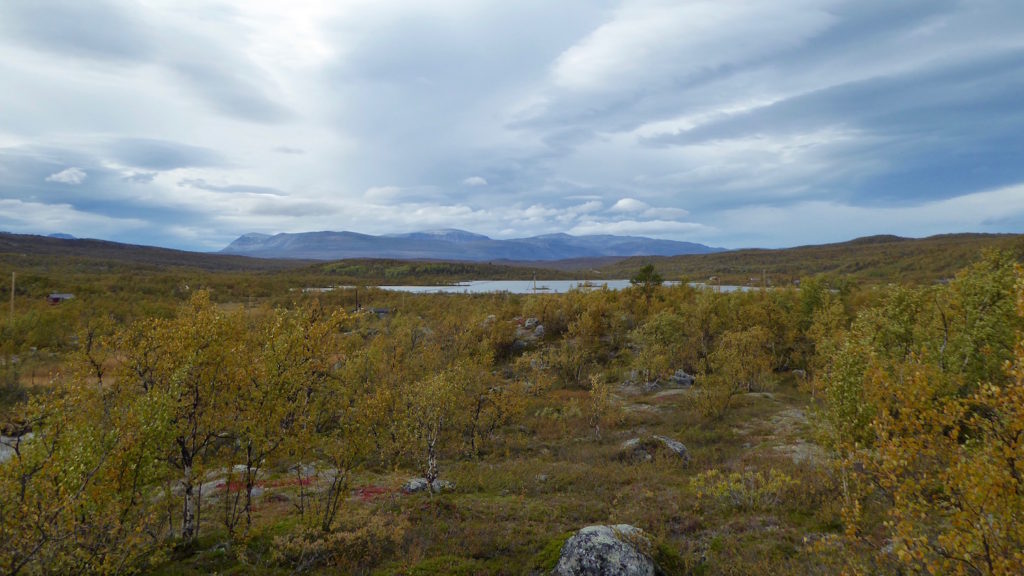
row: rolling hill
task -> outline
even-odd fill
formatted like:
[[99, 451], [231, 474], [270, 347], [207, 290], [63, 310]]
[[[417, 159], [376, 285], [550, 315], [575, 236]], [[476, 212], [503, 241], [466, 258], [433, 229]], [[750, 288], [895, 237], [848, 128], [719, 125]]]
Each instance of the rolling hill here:
[[859, 238], [847, 242], [770, 250], [764, 249], [744, 249], [714, 254], [668, 257], [626, 258], [599, 268], [603, 277], [628, 277], [644, 264], [651, 263], [667, 278], [685, 278], [690, 280], [707, 281], [713, 277], [724, 284], [759, 285], [764, 274], [773, 285], [786, 284], [800, 278], [823, 274], [840, 276], [856, 281], [870, 283], [904, 282], [911, 283], [930, 283], [952, 277], [956, 272], [977, 259], [984, 249], [1013, 250], [1020, 257], [1024, 252], [1024, 234], [981, 234], [965, 233], [940, 235], [918, 239], [886, 235]]

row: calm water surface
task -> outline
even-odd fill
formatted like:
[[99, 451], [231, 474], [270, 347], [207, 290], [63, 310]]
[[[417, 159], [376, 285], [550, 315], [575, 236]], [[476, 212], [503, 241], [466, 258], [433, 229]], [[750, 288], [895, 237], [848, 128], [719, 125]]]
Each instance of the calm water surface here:
[[[581, 280], [539, 280], [535, 282], [531, 280], [482, 280], [442, 286], [414, 286], [410, 285], [378, 286], [384, 290], [412, 293], [491, 293], [504, 292], [516, 294], [523, 294], [564, 293], [577, 288], [590, 288], [599, 289], [603, 287], [613, 290], [620, 290], [630, 286], [630, 281], [626, 279], [589, 281]], [[720, 288], [722, 292], [742, 291], [750, 289], [749, 287], [724, 285], [711, 287], [716, 290]], [[693, 287], [703, 288], [708, 286], [701, 283], [689, 283]], [[675, 282], [665, 282], [666, 286], [676, 284]]]

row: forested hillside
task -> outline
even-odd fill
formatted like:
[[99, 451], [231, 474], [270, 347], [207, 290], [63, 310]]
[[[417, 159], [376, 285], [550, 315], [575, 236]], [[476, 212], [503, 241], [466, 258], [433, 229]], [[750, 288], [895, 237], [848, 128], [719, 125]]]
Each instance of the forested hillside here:
[[[11, 574], [123, 573], [188, 574], [544, 574], [553, 570], [569, 536], [587, 525], [626, 525], [643, 530], [645, 555], [665, 574], [907, 574], [1019, 574], [1024, 559], [1024, 296], [1020, 252], [978, 251], [947, 284], [861, 283], [852, 278], [803, 277], [800, 285], [733, 293], [659, 284], [670, 272], [657, 263], [623, 291], [579, 290], [566, 294], [407, 295], [365, 288], [327, 292], [290, 291], [313, 267], [272, 274], [198, 271], [74, 275], [76, 298], [51, 306], [36, 296], [60, 276], [37, 269], [29, 291], [16, 294], [14, 317], [4, 309], [2, 335], [0, 506], [0, 572]], [[373, 262], [319, 265], [315, 274], [347, 274], [391, 267]], [[447, 269], [411, 266], [412, 272], [445, 274]]]
[[926, 284], [947, 280], [974, 260], [979, 252], [986, 249], [1021, 251], [1024, 246], [1024, 236], [1017, 234], [949, 234], [916, 239], [887, 236], [864, 237], [847, 242], [772, 250], [746, 249], [714, 254], [662, 258], [656, 257], [625, 259], [600, 269], [606, 277], [631, 273], [643, 263], [654, 262], [668, 278], [682, 277], [694, 281], [707, 281], [712, 278], [725, 284], [760, 285], [764, 277], [773, 285], [788, 284], [807, 276], [829, 275], [834, 278], [865, 283], [887, 283], [894, 282]]

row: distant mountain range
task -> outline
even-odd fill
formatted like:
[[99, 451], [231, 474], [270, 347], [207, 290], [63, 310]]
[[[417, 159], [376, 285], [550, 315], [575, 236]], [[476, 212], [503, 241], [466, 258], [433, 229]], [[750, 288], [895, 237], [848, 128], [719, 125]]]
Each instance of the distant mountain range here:
[[583, 258], [646, 256], [668, 256], [722, 252], [724, 248], [716, 248], [694, 243], [629, 236], [600, 235], [574, 236], [566, 234], [552, 234], [515, 239], [499, 240], [461, 230], [445, 229], [439, 230], [377, 236], [344, 231], [338, 232], [329, 231], [271, 235], [254, 233], [243, 235], [224, 248], [220, 253], [265, 258], [286, 258], [320, 260], [333, 260], [355, 258], [374, 258], [467, 261], [550, 261]]

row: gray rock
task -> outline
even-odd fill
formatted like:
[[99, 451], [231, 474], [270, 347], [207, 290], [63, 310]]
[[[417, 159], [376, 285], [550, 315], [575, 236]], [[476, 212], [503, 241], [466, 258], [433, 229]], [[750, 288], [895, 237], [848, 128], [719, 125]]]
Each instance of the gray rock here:
[[638, 462], [649, 461], [653, 459], [653, 455], [648, 448], [649, 446], [638, 437], [634, 437], [621, 443], [619, 449], [619, 459], [627, 461]]
[[426, 490], [428, 484], [426, 478], [414, 478], [407, 481], [401, 488], [403, 492], [411, 494]]
[[[409, 494], [425, 491], [428, 485], [427, 480], [423, 477], [410, 479], [401, 487], [402, 491]], [[431, 489], [432, 492], [437, 493], [454, 489], [454, 485], [450, 482], [443, 480], [434, 480]]]
[[533, 317], [530, 317], [525, 319], [523, 323], [523, 327], [528, 330], [532, 330], [537, 326], [539, 322], [537, 318]]
[[661, 390], [661, 385], [658, 380], [644, 382], [640, 387], [640, 391], [645, 394], [653, 393]]
[[684, 465], [688, 465], [690, 461], [690, 457], [687, 449], [685, 445], [678, 441], [664, 436], [656, 435], [652, 437], [661, 443], [661, 444], [684, 461]]
[[317, 474], [317, 469], [315, 465], [309, 464], [300, 463], [295, 465], [288, 468], [288, 473], [296, 473], [300, 476], [305, 477], [309, 477], [313, 476]]
[[629, 450], [634, 449], [641, 445], [641, 440], [639, 437], [635, 437], [626, 440], [620, 444], [620, 450]]
[[688, 387], [692, 386], [695, 380], [694, 376], [691, 375], [680, 369], [678, 370], [669, 378], [669, 382], [673, 385], [679, 387]]
[[545, 330], [543, 325], [539, 324], [534, 328], [533, 336], [537, 339], [543, 338], [545, 334]]
[[630, 525], [620, 524], [615, 526], [599, 525], [585, 527], [568, 539], [562, 548], [559, 560], [552, 574], [558, 576], [654, 576], [656, 572], [655, 564], [649, 553], [650, 541], [641, 530]]
[[646, 438], [636, 437], [624, 441], [619, 447], [619, 459], [624, 461], [641, 462], [652, 461], [654, 452], [661, 450], [666, 450], [681, 459], [684, 466], [689, 465], [690, 459], [687, 448], [680, 442], [664, 436], [654, 435]]

